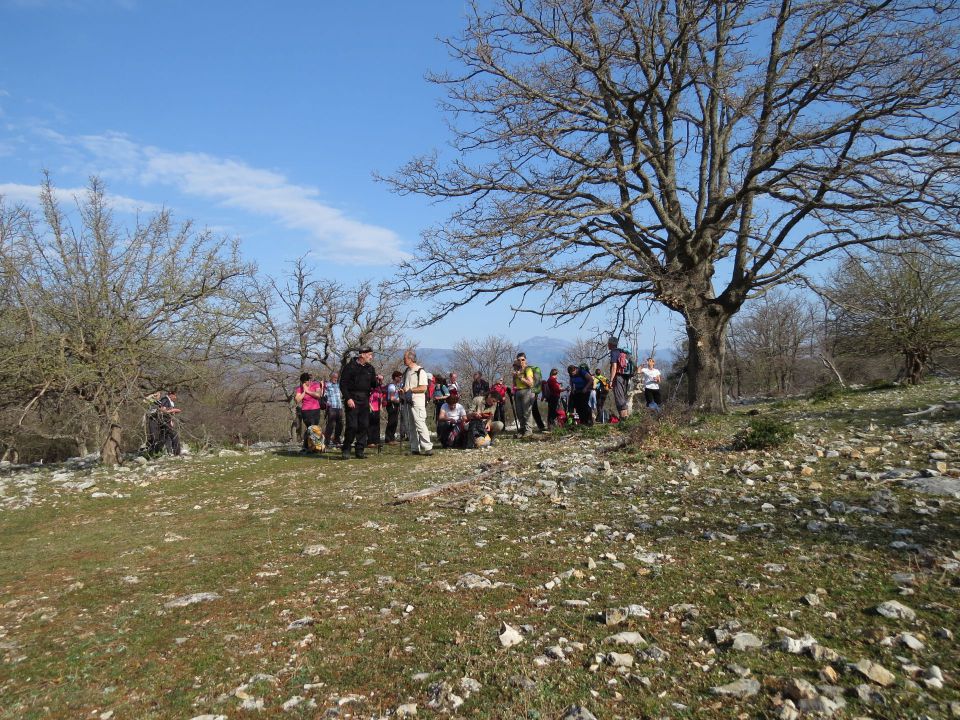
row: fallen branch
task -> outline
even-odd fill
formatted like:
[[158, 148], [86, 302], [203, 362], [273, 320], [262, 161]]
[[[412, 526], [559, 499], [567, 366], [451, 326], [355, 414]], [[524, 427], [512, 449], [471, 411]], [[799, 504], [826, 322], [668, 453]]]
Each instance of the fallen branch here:
[[442, 494], [464, 489], [476, 483], [484, 481], [502, 471], [510, 464], [506, 461], [500, 461], [476, 477], [458, 481], [454, 481], [433, 486], [416, 491], [398, 494], [393, 504], [397, 505], [422, 500]]
[[960, 401], [947, 401], [941, 404], [936, 404], [929, 407], [927, 409], [911, 413], [905, 413], [903, 417], [914, 417], [929, 416], [937, 414], [945, 410], [952, 410], [960, 408]]

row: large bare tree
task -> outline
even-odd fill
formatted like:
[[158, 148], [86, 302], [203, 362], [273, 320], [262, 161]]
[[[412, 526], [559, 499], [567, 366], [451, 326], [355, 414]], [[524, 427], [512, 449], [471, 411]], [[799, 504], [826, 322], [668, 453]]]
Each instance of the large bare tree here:
[[397, 191], [456, 201], [449, 220], [424, 234], [418, 263], [405, 269], [410, 288], [437, 301], [428, 317], [439, 318], [465, 303], [510, 297], [518, 309], [562, 320], [601, 306], [628, 309], [651, 299], [682, 315], [688, 338], [688, 400], [696, 406], [722, 410], [724, 337], [730, 319], [751, 295], [783, 282], [842, 248], [887, 240], [955, 240], [958, 227], [958, 101], [960, 97], [958, 0], [502, 0], [473, 4], [465, 33], [448, 44], [462, 71], [432, 78], [447, 90], [455, 154], [415, 158], [390, 179]]

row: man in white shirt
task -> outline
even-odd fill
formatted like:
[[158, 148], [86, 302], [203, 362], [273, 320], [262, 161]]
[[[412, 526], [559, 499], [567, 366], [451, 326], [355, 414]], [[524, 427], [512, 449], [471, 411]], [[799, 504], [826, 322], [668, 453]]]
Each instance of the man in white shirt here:
[[438, 437], [444, 447], [462, 447], [465, 436], [467, 413], [464, 407], [459, 401], [459, 391], [451, 389], [447, 400], [440, 408], [437, 427]]
[[407, 419], [406, 423], [411, 453], [419, 455], [434, 455], [426, 420], [426, 400], [425, 396], [428, 385], [428, 374], [417, 362], [416, 352], [411, 349], [405, 352], [403, 359], [406, 369], [403, 375], [402, 388], [404, 399], [404, 410]]

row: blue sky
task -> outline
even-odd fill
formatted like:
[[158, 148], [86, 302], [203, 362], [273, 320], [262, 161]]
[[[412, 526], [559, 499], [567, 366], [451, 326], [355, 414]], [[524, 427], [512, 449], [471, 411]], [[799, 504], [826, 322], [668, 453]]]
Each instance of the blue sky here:
[[[359, 0], [344, 3], [322, 0], [275, 3], [175, 0], [0, 0], [4, 41], [0, 46], [0, 193], [10, 200], [33, 201], [44, 167], [67, 198], [95, 174], [106, 180], [118, 214], [169, 207], [179, 216], [241, 238], [244, 255], [269, 273], [281, 272], [287, 262], [309, 251], [327, 273], [347, 281], [391, 276], [392, 265], [415, 249], [420, 231], [445, 217], [451, 209], [414, 197], [398, 197], [372, 178], [374, 171], [387, 175], [413, 156], [445, 146], [449, 136], [437, 104], [441, 91], [424, 80], [426, 72], [442, 70], [450, 60], [438, 38], [453, 36], [461, 29], [466, 5], [462, 0], [421, 0], [409, 3]], [[516, 342], [537, 334], [571, 339], [588, 333], [573, 324], [556, 329], [527, 317], [512, 322], [507, 302], [494, 308], [472, 307], [411, 335], [424, 346], [449, 347], [459, 338], [503, 333]], [[672, 344], [674, 322], [667, 313], [656, 313], [648, 322], [660, 348]], [[587, 321], [588, 329], [603, 321], [598, 316]]]

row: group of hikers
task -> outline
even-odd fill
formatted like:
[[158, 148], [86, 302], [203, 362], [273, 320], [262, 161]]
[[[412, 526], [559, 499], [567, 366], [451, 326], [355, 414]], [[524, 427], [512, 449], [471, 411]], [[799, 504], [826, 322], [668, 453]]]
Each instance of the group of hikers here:
[[[327, 382], [302, 372], [293, 396], [303, 432], [302, 453], [338, 447], [344, 460], [349, 459], [352, 447], [355, 457], [363, 460], [368, 447], [407, 441], [412, 454], [432, 456], [434, 447], [427, 424], [427, 408], [432, 402], [437, 440], [446, 448], [487, 448], [506, 427], [505, 405], [511, 404], [519, 438], [533, 435], [534, 423], [541, 432], [567, 424], [592, 425], [596, 422], [620, 422], [629, 415], [629, 382], [637, 372], [641, 373], [646, 406], [657, 411], [662, 404], [660, 385], [663, 378], [652, 357], [647, 359], [644, 367], [636, 368], [630, 351], [619, 348], [619, 338], [612, 336], [608, 339], [609, 367], [607, 376], [585, 364], [567, 366], [567, 383], [560, 382], [560, 370], [554, 367], [545, 378], [539, 367], [530, 364], [524, 352], [519, 352], [513, 362], [511, 384], [496, 376], [492, 386], [479, 371], [474, 374], [468, 403], [454, 371], [448, 377], [431, 374], [418, 364], [416, 350], [410, 349], [403, 354], [404, 371], [395, 370], [388, 381], [373, 368], [373, 348], [365, 347], [338, 372], [331, 373]], [[541, 399], [547, 403], [547, 417], [544, 423], [538, 404]], [[613, 395], [613, 411], [609, 415], [604, 407], [609, 396]], [[380, 435], [383, 412], [386, 416], [385, 435]]]

